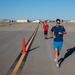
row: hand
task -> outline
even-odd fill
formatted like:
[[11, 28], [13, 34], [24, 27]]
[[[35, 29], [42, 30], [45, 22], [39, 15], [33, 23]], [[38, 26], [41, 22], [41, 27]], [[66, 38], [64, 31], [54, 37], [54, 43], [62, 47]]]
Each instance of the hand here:
[[56, 38], [56, 36], [54, 35], [51, 37]]
[[60, 34], [64, 34], [61, 32], [57, 33]]

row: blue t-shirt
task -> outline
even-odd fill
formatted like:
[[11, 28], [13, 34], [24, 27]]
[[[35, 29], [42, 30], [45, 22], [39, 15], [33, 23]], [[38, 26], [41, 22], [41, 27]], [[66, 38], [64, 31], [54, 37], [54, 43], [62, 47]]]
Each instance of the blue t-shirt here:
[[51, 31], [55, 33], [53, 34], [57, 37], [55, 38], [54, 39], [55, 42], [59, 42], [63, 41], [63, 34], [57, 34], [60, 32], [64, 32], [65, 30], [66, 29], [62, 26], [58, 26], [60, 27], [53, 26], [51, 30]]

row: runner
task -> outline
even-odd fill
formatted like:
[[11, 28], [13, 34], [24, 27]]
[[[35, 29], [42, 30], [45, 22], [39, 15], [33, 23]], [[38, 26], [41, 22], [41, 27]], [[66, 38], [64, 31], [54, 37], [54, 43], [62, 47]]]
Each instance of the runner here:
[[55, 50], [55, 58], [56, 66], [59, 67], [58, 58], [63, 44], [63, 34], [66, 34], [66, 31], [64, 27], [60, 25], [60, 19], [56, 19], [56, 25], [51, 28], [50, 35], [52, 35], [53, 39], [54, 37], [53, 46]]
[[44, 34], [46, 40], [48, 36], [48, 34], [49, 24], [48, 26], [47, 21], [44, 22], [46, 23], [43, 22]]

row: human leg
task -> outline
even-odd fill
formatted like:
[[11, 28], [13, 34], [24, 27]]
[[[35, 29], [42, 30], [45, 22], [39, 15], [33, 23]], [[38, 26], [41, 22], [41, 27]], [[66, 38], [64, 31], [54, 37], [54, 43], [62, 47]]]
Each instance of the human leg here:
[[55, 51], [55, 57], [57, 61], [58, 59], [59, 54], [60, 56], [61, 47], [62, 49], [63, 42], [53, 42], [53, 44]]
[[59, 69], [59, 62], [58, 64], [59, 55], [59, 51], [56, 47], [55, 50], [55, 59], [56, 65]]
[[58, 55], [59, 57], [63, 44], [63, 42], [58, 42]]
[[44, 30], [44, 36], [46, 39], [46, 34]]
[[59, 63], [58, 63], [60, 51], [59, 48], [59, 43], [57, 42], [53, 42], [53, 44], [55, 52], [55, 58], [56, 66], [59, 67]]
[[46, 40], [48, 36], [48, 31], [45, 32], [46, 36]]
[[49, 32], [45, 31], [44, 32], [45, 39], [47, 39], [47, 33]]

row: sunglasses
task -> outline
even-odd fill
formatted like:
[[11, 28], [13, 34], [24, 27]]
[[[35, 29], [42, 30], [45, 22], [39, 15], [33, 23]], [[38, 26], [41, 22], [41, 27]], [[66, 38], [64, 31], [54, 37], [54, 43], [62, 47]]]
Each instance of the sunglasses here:
[[60, 24], [60, 22], [55, 22], [58, 24]]

